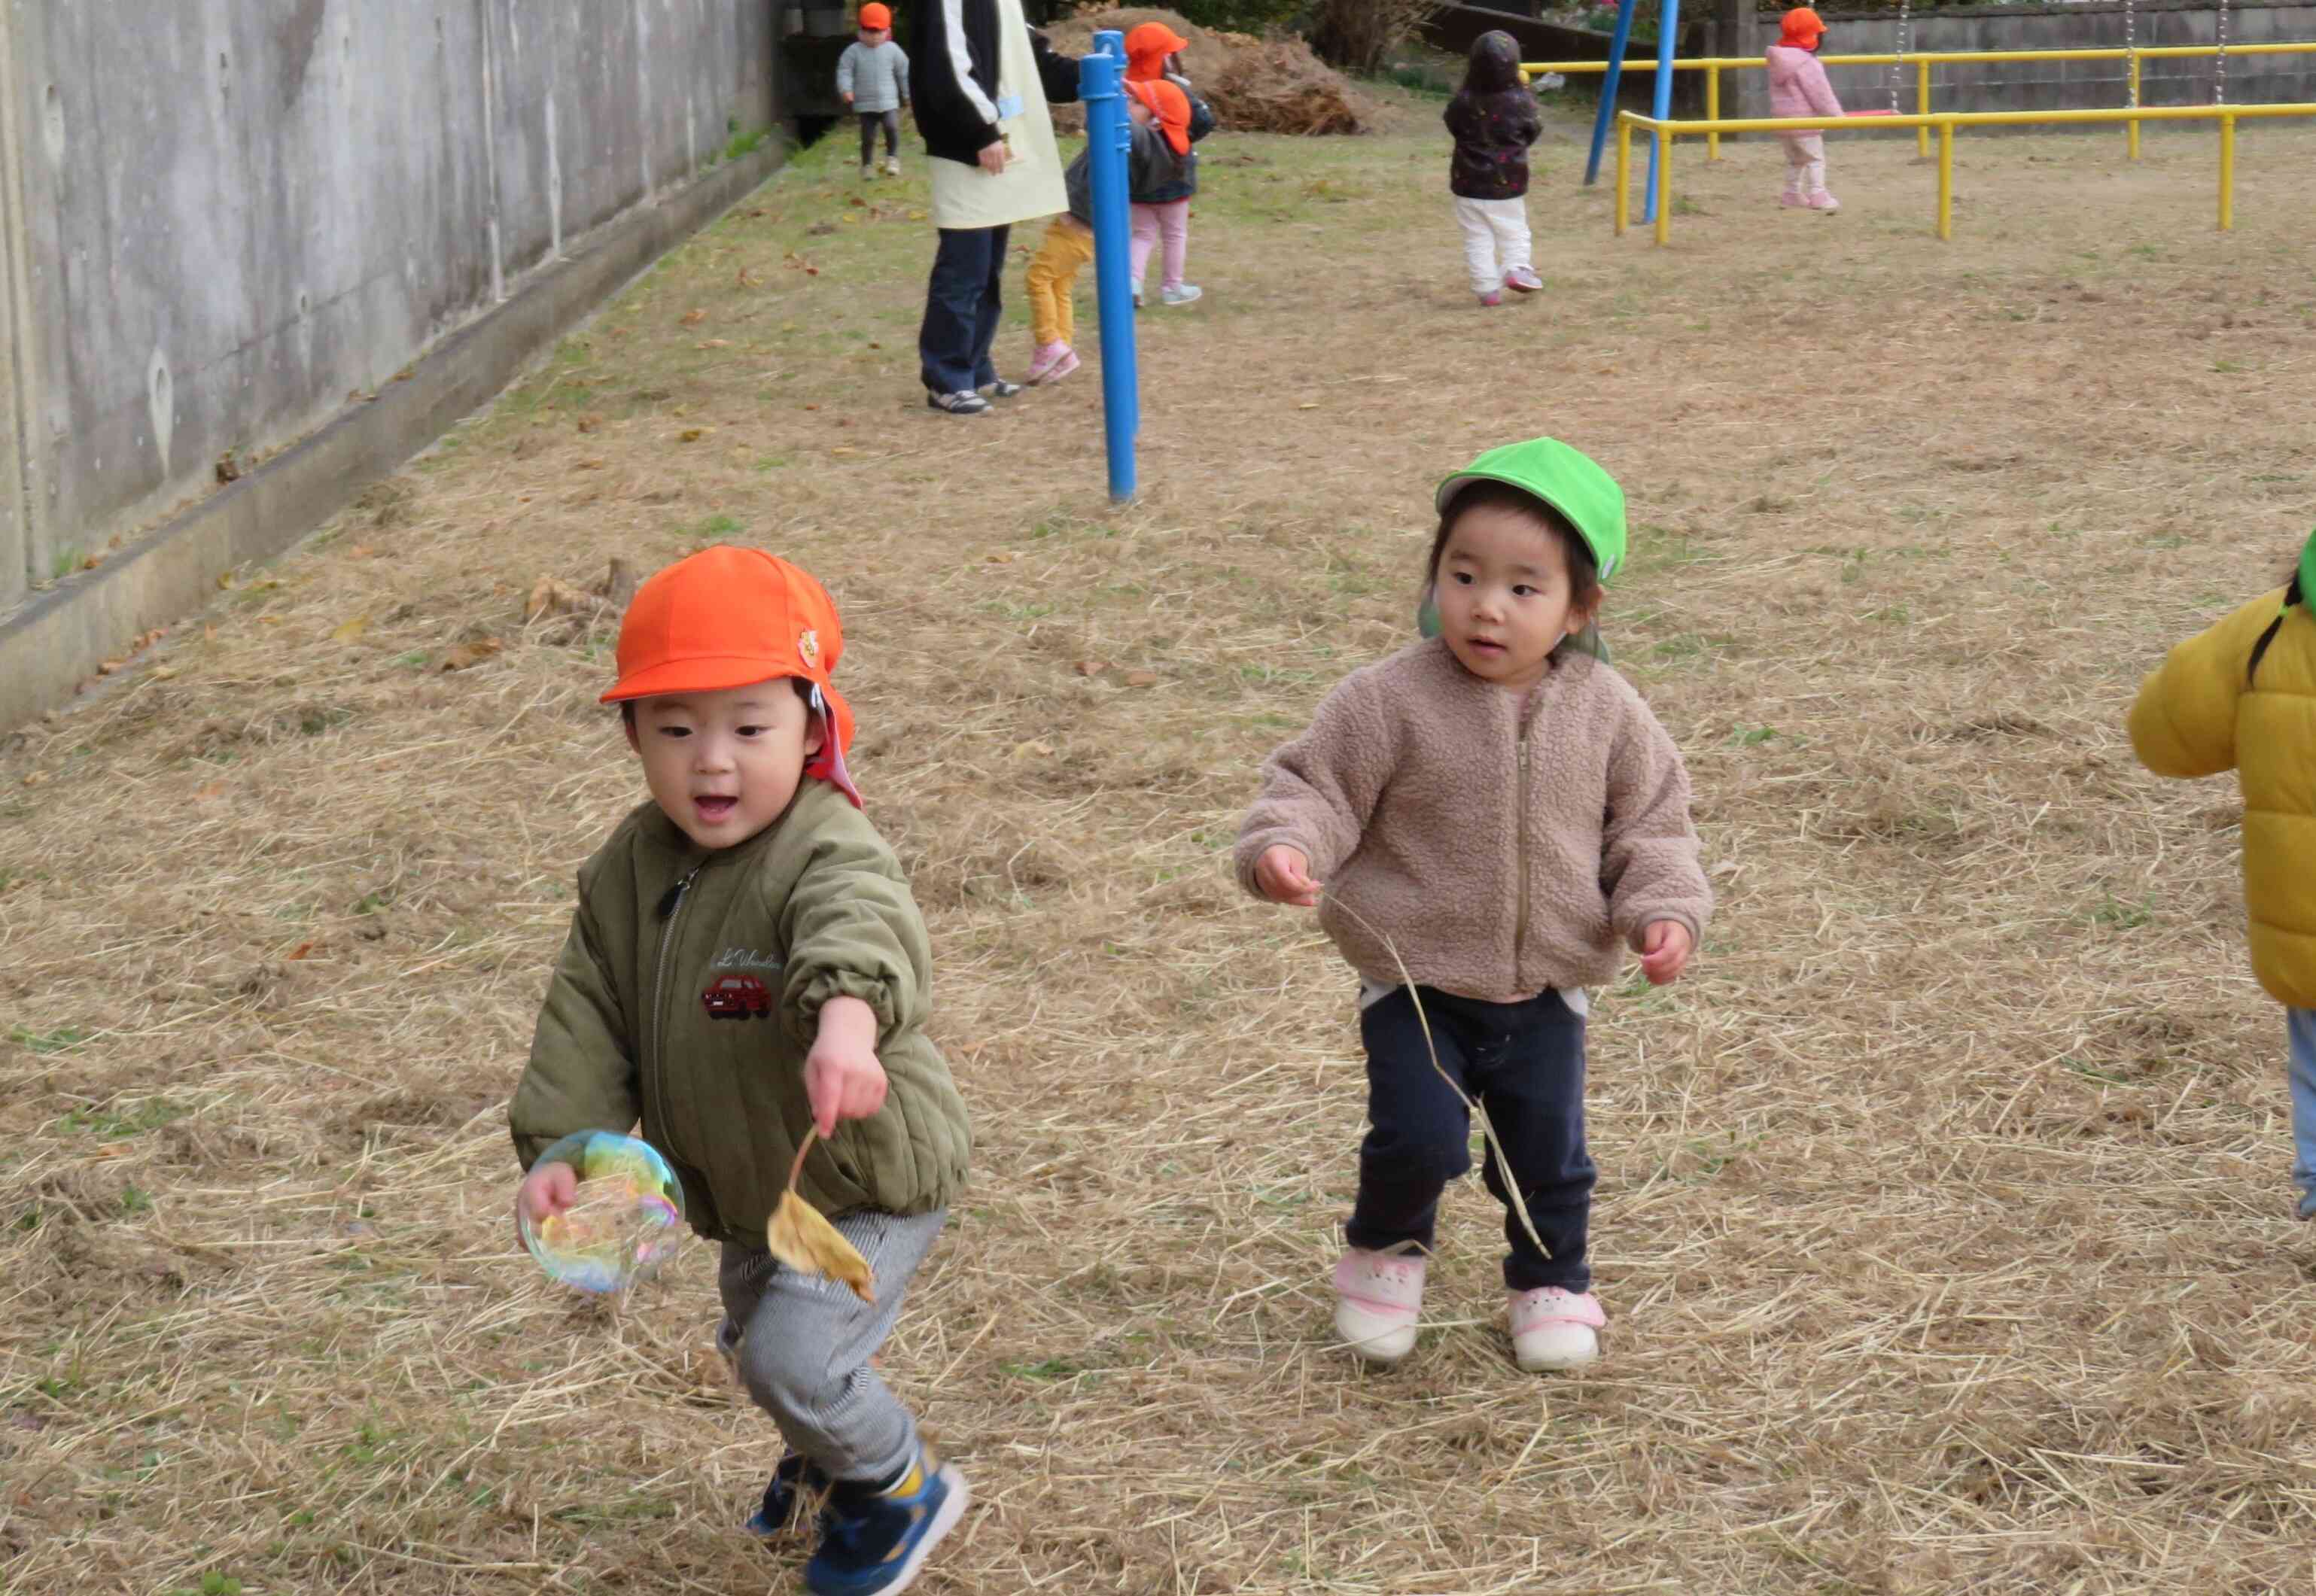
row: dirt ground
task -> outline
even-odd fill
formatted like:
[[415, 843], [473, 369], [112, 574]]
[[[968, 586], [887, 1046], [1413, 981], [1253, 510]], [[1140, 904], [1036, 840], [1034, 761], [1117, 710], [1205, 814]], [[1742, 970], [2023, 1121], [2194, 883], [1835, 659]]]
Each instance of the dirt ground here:
[[[712, 1355], [712, 1259], [697, 1245], [625, 1303], [557, 1290], [512, 1247], [504, 1111], [580, 863], [642, 790], [608, 712], [608, 617], [522, 612], [541, 576], [577, 588], [722, 538], [762, 543], [822, 574], [844, 607], [859, 776], [932, 922], [944, 1043], [978, 1120], [977, 1172], [883, 1365], [973, 1481], [976, 1504], [921, 1587], [933, 1592], [2254, 1592], [2316, 1586], [2316, 1233], [2292, 1221], [2281, 1019], [2244, 962], [2232, 785], [2160, 784], [2134, 768], [2120, 718], [2165, 645], [2275, 583], [2312, 522], [2309, 136], [2247, 125], [2235, 234], [2212, 230], [2215, 138], [2157, 128], [2137, 168], [2115, 137], [1964, 138], [1955, 240], [1930, 235], [1935, 173], [1896, 139], [1834, 141], [1835, 218], [1777, 210], [1776, 146], [1679, 150], [1672, 247], [1612, 237], [1571, 115], [1547, 136], [1531, 201], [1545, 293], [1483, 313], [1464, 286], [1433, 102], [1408, 99], [1382, 137], [1213, 143], [1191, 242], [1199, 306], [1145, 313], [1144, 498], [1104, 502], [1096, 372], [965, 422], [922, 408], [912, 346], [931, 242], [920, 177], [860, 188], [832, 138], [677, 254], [442, 446], [0, 753], [0, 1583], [21, 1592], [789, 1592], [804, 1551], [738, 1535], [778, 1444]], [[1450, 1193], [1422, 1345], [1398, 1372], [1364, 1373], [1331, 1347], [1327, 1283], [1364, 1113], [1350, 980], [1306, 918], [1239, 896], [1225, 856], [1260, 761], [1344, 671], [1406, 641], [1431, 482], [1485, 445], [1548, 430], [1595, 452], [1627, 486], [1637, 551], [1604, 627], [1690, 761], [1720, 913], [1689, 980], [1599, 993], [1590, 1038], [1605, 1360], [1584, 1379], [1519, 1376], [1496, 1326], [1498, 1216], [1476, 1184]]]

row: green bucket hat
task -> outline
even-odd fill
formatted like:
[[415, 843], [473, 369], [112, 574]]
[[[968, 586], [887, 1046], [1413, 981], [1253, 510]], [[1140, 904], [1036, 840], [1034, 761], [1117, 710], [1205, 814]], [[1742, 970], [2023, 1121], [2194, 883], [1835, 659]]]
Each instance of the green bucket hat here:
[[[1572, 527], [1591, 553], [1601, 581], [1606, 585], [1624, 565], [1627, 546], [1625, 497], [1617, 483], [1595, 461], [1570, 445], [1552, 438], [1540, 438], [1492, 448], [1441, 482], [1435, 495], [1435, 507], [1443, 516], [1456, 495], [1473, 483], [1498, 482], [1533, 496], [1553, 509]], [[1581, 633], [1572, 636], [1567, 644], [1606, 661], [1608, 653], [1594, 627], [1588, 624]], [[1439, 636], [1441, 626], [1429, 588], [1419, 615], [1419, 629], [1426, 638]]]

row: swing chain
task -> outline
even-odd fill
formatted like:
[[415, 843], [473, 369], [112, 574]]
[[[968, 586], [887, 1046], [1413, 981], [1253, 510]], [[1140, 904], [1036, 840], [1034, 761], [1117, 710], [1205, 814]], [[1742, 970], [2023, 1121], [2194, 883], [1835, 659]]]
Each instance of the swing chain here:
[[2218, 45], [2216, 58], [2214, 104], [2225, 105], [2229, 8], [2227, 0], [2220, 0], [2217, 13]]
[[2124, 0], [2124, 11], [2127, 56], [2126, 62], [2126, 77], [2129, 108], [2137, 110], [2140, 103], [2140, 88], [2138, 74], [2131, 69], [2135, 62], [2135, 38], [2133, 0]]
[[1910, 0], [1901, 0], [1897, 38], [1897, 49], [1887, 75], [1888, 93], [1891, 115], [1901, 114], [1900, 90], [1904, 58], [1911, 46]]

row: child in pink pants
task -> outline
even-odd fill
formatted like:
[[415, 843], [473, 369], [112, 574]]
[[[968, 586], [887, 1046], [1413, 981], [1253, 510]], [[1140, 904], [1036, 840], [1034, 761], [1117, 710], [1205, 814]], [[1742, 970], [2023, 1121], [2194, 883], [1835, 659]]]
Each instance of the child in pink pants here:
[[[1816, 54], [1826, 31], [1815, 11], [1804, 5], [1782, 13], [1780, 40], [1766, 51], [1771, 116], [1777, 117], [1846, 116], [1831, 88], [1824, 67]], [[1777, 135], [1785, 146], [1787, 166], [1782, 205], [1828, 213], [1839, 211], [1839, 204], [1825, 187], [1824, 140], [1820, 131], [1790, 130]]]
[[1154, 246], [1162, 246], [1160, 300], [1167, 306], [1187, 305], [1203, 297], [1201, 288], [1184, 282], [1191, 198], [1196, 191], [1196, 155], [1191, 146], [1196, 131], [1192, 102], [1175, 78], [1128, 80], [1127, 91], [1149, 108], [1161, 132], [1147, 164], [1131, 163], [1131, 235], [1129, 267], [1136, 305], [1142, 304], [1145, 274]]

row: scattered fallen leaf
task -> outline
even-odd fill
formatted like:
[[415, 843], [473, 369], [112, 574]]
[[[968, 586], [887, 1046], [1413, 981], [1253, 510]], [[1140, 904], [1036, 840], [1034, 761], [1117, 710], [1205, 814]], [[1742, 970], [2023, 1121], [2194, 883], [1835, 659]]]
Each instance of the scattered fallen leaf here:
[[89, 554], [82, 561], [80, 568], [85, 571], [96, 569], [102, 562], [104, 556], [101, 553]]
[[455, 645], [446, 652], [441, 669], [446, 672], [468, 669], [498, 653], [503, 646], [497, 640], [486, 638], [473, 643]]
[[731, 347], [729, 341], [722, 339], [709, 339], [695, 345], [695, 349], [702, 350]]
[[677, 434], [679, 441], [688, 443], [697, 441], [714, 429], [710, 428], [693, 427], [682, 430]]
[[365, 560], [372, 557], [374, 551], [366, 545], [356, 544], [344, 550], [347, 558], [357, 560]]
[[856, 194], [848, 196], [848, 206], [858, 208], [866, 207], [866, 201], [860, 196]]
[[822, 1276], [845, 1284], [865, 1303], [874, 1306], [874, 1277], [865, 1259], [819, 1210], [797, 1194], [796, 1188], [805, 1159], [816, 1138], [816, 1128], [808, 1127], [798, 1148], [787, 1185], [767, 1225], [766, 1249], [782, 1264], [802, 1273]]
[[873, 341], [867, 346], [872, 350], [881, 350], [883, 347], [881, 342]]
[[1018, 758], [1031, 756], [1041, 758], [1052, 758], [1056, 751], [1053, 746], [1042, 740], [1033, 740], [1018, 743], [1011, 751], [1011, 757]]
[[1296, 409], [1304, 411], [1314, 410], [1320, 407], [1316, 402], [1305, 402], [1297, 404]]
[[679, 319], [681, 325], [697, 325], [707, 318], [707, 314], [704, 309], [694, 308]]
[[1081, 660], [1073, 663], [1073, 669], [1076, 674], [1082, 677], [1092, 677], [1112, 668], [1107, 661]]
[[332, 630], [330, 635], [333, 640], [343, 643], [351, 643], [359, 640], [366, 631], [370, 624], [370, 617], [365, 614], [351, 617]]
[[1162, 679], [1158, 673], [1147, 670], [1133, 670], [1126, 673], [1122, 678], [1125, 684], [1131, 687], [1147, 687], [1156, 686]]
[[113, 658], [102, 661], [97, 669], [99, 676], [110, 676], [125, 668], [127, 662], [125, 659]]
[[228, 591], [233, 590], [236, 585], [236, 580], [233, 572], [227, 572], [219, 575], [217, 579], [217, 585], [219, 590]]
[[598, 430], [601, 423], [600, 417], [591, 413], [580, 417], [576, 423], [576, 430], [582, 433], [591, 433]]
[[737, 286], [744, 288], [751, 288], [758, 285], [758, 279], [753, 277], [748, 269], [743, 266], [737, 273]]
[[920, 208], [908, 212], [908, 219], [914, 221], [922, 221], [927, 219], [927, 212]]
[[830, 450], [831, 455], [834, 457], [852, 457], [858, 455], [860, 451], [856, 448], [849, 446], [836, 446]]
[[822, 407], [817, 403], [808, 403], [803, 406], [803, 409], [808, 412], [816, 412]]
[[36, 771], [28, 774], [22, 778], [22, 785], [27, 787], [32, 787], [46, 784], [49, 779], [49, 773]]
[[836, 226], [833, 222], [823, 221], [815, 224], [807, 229], [807, 235], [815, 236], [830, 235], [836, 231]]
[[1014, 562], [1018, 557], [1017, 552], [1009, 550], [1000, 550], [989, 554], [986, 557], [987, 563], [1002, 564]]
[[[780, 324], [779, 331], [784, 333], [797, 332], [798, 328], [797, 324], [790, 321]], [[807, 406], [807, 408], [818, 408], [815, 406]]]
[[229, 483], [238, 479], [244, 474], [233, 450], [227, 450], [218, 457], [215, 463], [215, 473], [217, 481], [221, 483]]
[[162, 666], [155, 668], [150, 673], [151, 678], [158, 680], [166, 680], [174, 678], [178, 673], [177, 668], [169, 666]]
[[211, 781], [197, 790], [193, 795], [197, 801], [209, 801], [222, 796], [227, 789], [224, 781]]
[[526, 600], [523, 612], [526, 622], [534, 622], [547, 615], [567, 613], [583, 607], [587, 602], [586, 596], [556, 578], [542, 575], [534, 585]]
[[297, 948], [286, 955], [286, 962], [297, 962], [305, 959], [313, 950], [316, 945], [314, 942], [308, 941], [299, 944]]

